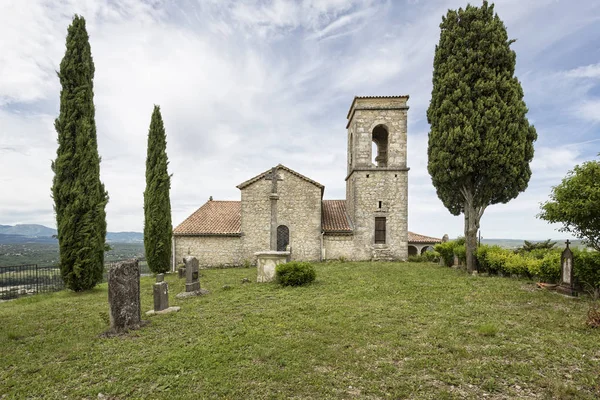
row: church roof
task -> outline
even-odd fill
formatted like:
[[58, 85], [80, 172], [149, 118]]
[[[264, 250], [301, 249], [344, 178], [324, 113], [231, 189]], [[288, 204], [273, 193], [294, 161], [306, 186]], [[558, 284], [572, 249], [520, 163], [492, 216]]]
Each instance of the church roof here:
[[[323, 193], [324, 186], [321, 184], [293, 170], [279, 163], [277, 166], [278, 169], [282, 169], [318, 187]], [[269, 174], [272, 169], [270, 168], [262, 173], [236, 186], [238, 189], [242, 189], [263, 178]]]
[[210, 236], [214, 235], [221, 236], [239, 236], [241, 232], [241, 201], [217, 201], [209, 200], [173, 230], [173, 235], [203, 235]]
[[417, 234], [409, 231], [408, 234], [408, 242], [411, 243], [441, 243], [442, 241], [441, 239], [430, 237], [423, 235]]
[[322, 228], [325, 233], [351, 233], [352, 229], [346, 210], [346, 200], [322, 200]]

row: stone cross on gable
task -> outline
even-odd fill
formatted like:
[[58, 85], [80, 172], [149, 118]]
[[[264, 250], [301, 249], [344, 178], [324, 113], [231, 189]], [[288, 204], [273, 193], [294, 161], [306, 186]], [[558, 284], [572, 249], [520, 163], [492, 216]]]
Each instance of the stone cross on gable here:
[[570, 244], [572, 243], [567, 239], [565, 243], [566, 243], [566, 248], [568, 249]]
[[[272, 180], [272, 188], [271, 193], [277, 193], [277, 181], [282, 181], [283, 179], [281, 178], [277, 172], [278, 168], [279, 167], [273, 167], [271, 170], [265, 177], [266, 180]], [[278, 177], [276, 178], [278, 179], [273, 179], [274, 176]]]

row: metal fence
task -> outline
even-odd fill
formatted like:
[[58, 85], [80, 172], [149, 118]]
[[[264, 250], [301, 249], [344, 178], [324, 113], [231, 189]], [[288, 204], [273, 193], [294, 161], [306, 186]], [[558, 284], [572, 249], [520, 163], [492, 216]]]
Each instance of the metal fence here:
[[[63, 290], [65, 286], [58, 266], [39, 266], [36, 264], [27, 264], [29, 265], [9, 266], [6, 267], [0, 266], [0, 300], [6, 300], [16, 298], [25, 295], [40, 293], [45, 293]], [[138, 259], [141, 275], [150, 275], [151, 273], [145, 259]], [[107, 282], [107, 274], [109, 269], [120, 261], [105, 262], [103, 278], [103, 282]]]
[[25, 265], [4, 267], [0, 267], [0, 299], [4, 300], [18, 297], [23, 295], [56, 291], [64, 289], [64, 283], [58, 267], [52, 266], [40, 267], [34, 263], [29, 265]]

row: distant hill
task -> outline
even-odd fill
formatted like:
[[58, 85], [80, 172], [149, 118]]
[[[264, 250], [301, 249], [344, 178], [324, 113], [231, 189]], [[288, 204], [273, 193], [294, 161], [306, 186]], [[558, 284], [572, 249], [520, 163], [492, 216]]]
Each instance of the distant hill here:
[[34, 224], [18, 224], [14, 226], [4, 225], [0, 225], [0, 234], [7, 235], [18, 235], [30, 237], [50, 237], [56, 234], [56, 230], [51, 228], [46, 227], [42, 225]]
[[[46, 227], [46, 226], [35, 224], [18, 224], [13, 226], [7, 225], [0, 225], [0, 243], [4, 244], [19, 243], [58, 243], [57, 239], [52, 236], [57, 234], [56, 229]], [[107, 232], [107, 242], [112, 243], [143, 243], [143, 234], [139, 232]]]

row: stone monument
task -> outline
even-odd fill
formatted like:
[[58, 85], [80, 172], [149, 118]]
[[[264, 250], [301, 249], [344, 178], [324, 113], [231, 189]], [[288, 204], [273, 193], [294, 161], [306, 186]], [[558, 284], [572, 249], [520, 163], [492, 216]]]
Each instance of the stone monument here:
[[254, 253], [257, 258], [257, 282], [269, 282], [274, 280], [275, 276], [275, 271], [276, 265], [287, 262], [292, 252], [284, 250], [289, 250], [289, 236], [287, 237], [288, 243], [284, 239], [280, 246], [278, 234], [277, 211], [279, 197], [278, 190], [278, 182], [280, 179], [278, 172], [278, 167], [274, 167], [266, 178], [267, 180], [271, 180], [271, 192], [269, 196], [271, 213], [270, 230], [270, 250], [258, 252]]
[[162, 314], [167, 313], [179, 311], [181, 307], [169, 307], [168, 294], [168, 283], [164, 281], [164, 274], [157, 274], [157, 282], [153, 285], [154, 305], [154, 309], [147, 312], [146, 311], [146, 315]]
[[108, 295], [109, 307], [110, 333], [119, 333], [124, 332], [130, 329], [136, 329], [143, 325], [141, 319], [140, 286], [140, 270], [137, 260], [129, 260], [116, 263], [108, 271]]
[[567, 240], [566, 242], [566, 247], [562, 253], [561, 258], [561, 274], [560, 283], [557, 288], [557, 291], [570, 296], [576, 296], [577, 294], [575, 287], [573, 265], [573, 254], [569, 247], [571, 241]]
[[188, 256], [184, 258], [186, 279], [186, 292], [180, 293], [175, 297], [180, 298], [201, 295], [209, 292], [200, 288], [199, 275], [199, 263], [196, 257]]

